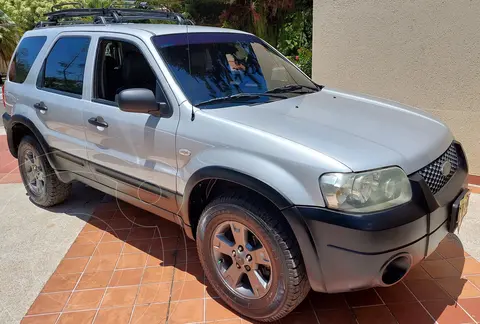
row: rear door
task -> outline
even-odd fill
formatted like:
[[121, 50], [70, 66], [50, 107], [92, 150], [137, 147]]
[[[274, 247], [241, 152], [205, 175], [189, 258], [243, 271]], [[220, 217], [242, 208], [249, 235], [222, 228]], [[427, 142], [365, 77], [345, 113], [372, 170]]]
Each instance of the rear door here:
[[38, 74], [35, 86], [28, 90], [24, 95], [31, 96], [30, 105], [36, 116], [38, 121], [44, 129], [42, 133], [50, 146], [60, 151], [63, 156], [83, 159], [87, 159], [85, 147], [85, 133], [82, 110], [86, 103], [84, 99], [84, 80], [85, 66], [91, 42], [90, 36], [77, 33], [61, 33], [51, 42]]
[[[96, 57], [92, 77], [91, 101], [84, 111], [84, 123], [86, 131], [87, 151], [90, 166], [99, 182], [143, 201], [157, 206], [171, 212], [177, 212], [176, 196], [176, 174], [177, 170], [175, 144], [175, 134], [179, 118], [178, 105], [165, 82], [162, 74], [153, 56], [143, 41], [135, 36], [119, 34], [108, 34], [102, 33], [96, 41]], [[145, 88], [154, 91], [158, 102], [166, 102], [173, 110], [172, 115], [167, 117], [159, 117], [144, 113], [122, 112], [115, 103], [115, 97], [121, 90], [129, 88]]]

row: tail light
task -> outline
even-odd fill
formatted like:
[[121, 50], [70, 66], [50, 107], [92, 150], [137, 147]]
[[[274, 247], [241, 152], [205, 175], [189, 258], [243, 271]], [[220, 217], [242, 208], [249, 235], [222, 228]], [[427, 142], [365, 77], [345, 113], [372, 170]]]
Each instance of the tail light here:
[[5, 83], [2, 87], [2, 99], [5, 110], [6, 109], [6, 105], [5, 90]]

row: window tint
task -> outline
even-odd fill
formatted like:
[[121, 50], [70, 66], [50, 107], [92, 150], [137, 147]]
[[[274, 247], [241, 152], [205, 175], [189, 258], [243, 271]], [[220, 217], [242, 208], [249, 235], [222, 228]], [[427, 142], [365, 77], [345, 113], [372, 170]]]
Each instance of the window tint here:
[[96, 62], [96, 70], [95, 79], [96, 89], [95, 98], [114, 102], [117, 94], [123, 90], [131, 88], [145, 88], [151, 90], [158, 95], [163, 93], [157, 89], [156, 77], [148, 62], [140, 50], [134, 45], [130, 43], [116, 40], [102, 39], [99, 44]]
[[45, 61], [43, 78], [41, 86], [45, 88], [81, 95], [83, 86], [84, 71], [90, 39], [89, 37], [64, 37], [57, 41]]
[[9, 80], [13, 82], [20, 83], [24, 82], [34, 62], [40, 51], [47, 39], [44, 35], [40, 37], [27, 37], [23, 39], [19, 45], [9, 70]]
[[[310, 80], [296, 67], [290, 62], [279, 55], [259, 38], [251, 35], [235, 33], [191, 33], [187, 38], [185, 34], [164, 35], [156, 36], [152, 38], [155, 45], [185, 94], [192, 104], [196, 105], [212, 99], [221, 98], [242, 93], [259, 93], [263, 94], [281, 87], [299, 85], [307, 88], [316, 89], [316, 85]], [[264, 102], [270, 100], [267, 96], [259, 96], [255, 103]], [[302, 95], [294, 92], [288, 95]], [[222, 102], [222, 106], [228, 105]]]

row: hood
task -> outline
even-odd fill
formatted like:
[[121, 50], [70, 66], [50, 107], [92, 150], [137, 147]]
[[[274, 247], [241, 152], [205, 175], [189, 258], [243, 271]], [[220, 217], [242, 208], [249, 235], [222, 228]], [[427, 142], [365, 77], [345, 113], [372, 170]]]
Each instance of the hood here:
[[319, 92], [260, 105], [231, 107], [218, 109], [202, 110], [207, 114], [245, 125], [292, 141], [318, 151], [344, 164], [354, 171], [361, 171], [395, 165], [400, 166], [408, 174], [415, 172], [434, 160], [447, 150], [453, 139], [449, 129], [442, 123], [420, 110], [385, 100], [366, 96], [360, 96], [325, 88]]

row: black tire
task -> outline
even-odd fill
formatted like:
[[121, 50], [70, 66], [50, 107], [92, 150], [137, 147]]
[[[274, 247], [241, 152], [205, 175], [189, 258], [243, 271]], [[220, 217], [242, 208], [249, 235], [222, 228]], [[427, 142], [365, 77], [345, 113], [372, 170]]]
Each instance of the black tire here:
[[[27, 135], [23, 137], [20, 143], [18, 151], [18, 160], [20, 172], [23, 183], [30, 198], [34, 203], [42, 207], [48, 207], [56, 205], [63, 202], [70, 196], [72, 187], [71, 183], [65, 183], [61, 182], [50, 165], [40, 144], [32, 137]], [[45, 188], [41, 194], [38, 194], [33, 191], [28, 184], [27, 175], [26, 164], [24, 163], [26, 155], [28, 151], [33, 152], [37, 157], [38, 155], [39, 162], [45, 175], [44, 188]]]
[[[290, 227], [279, 211], [268, 203], [248, 193], [237, 192], [223, 195], [214, 199], [203, 211], [196, 232], [198, 252], [207, 278], [220, 297], [232, 308], [240, 314], [259, 321], [268, 322], [279, 320], [288, 314], [303, 301], [309, 292], [310, 288], [305, 268], [298, 244]], [[261, 242], [269, 254], [272, 266], [271, 273], [273, 280], [267, 294], [259, 299], [252, 300], [235, 294], [225, 283], [218, 271], [213, 257], [212, 240], [218, 225], [227, 221], [232, 221], [240, 223], [248, 227]]]

